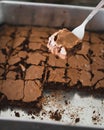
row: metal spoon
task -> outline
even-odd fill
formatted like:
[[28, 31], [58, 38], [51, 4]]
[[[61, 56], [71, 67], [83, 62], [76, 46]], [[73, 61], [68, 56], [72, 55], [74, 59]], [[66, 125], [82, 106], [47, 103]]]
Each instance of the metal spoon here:
[[74, 29], [73, 28], [72, 33], [78, 37], [79, 39], [83, 39], [85, 31], [86, 24], [88, 23], [99, 10], [104, 4], [104, 0], [101, 0], [97, 6], [95, 8], [87, 17], [83, 22], [83, 23]]

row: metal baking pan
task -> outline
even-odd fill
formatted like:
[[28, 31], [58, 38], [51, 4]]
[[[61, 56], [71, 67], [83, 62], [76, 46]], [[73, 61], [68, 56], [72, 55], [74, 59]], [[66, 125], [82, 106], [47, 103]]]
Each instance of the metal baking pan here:
[[[8, 108], [6, 111], [0, 111], [0, 129], [2, 130], [3, 129], [8, 130], [13, 129], [17, 130], [24, 129], [39, 130], [43, 129], [58, 130], [56, 129], [65, 130], [63, 129], [69, 130], [82, 129], [86, 130], [87, 129], [91, 130], [100, 129], [104, 129], [104, 96], [102, 95], [98, 96], [98, 95], [93, 96], [85, 92], [80, 92], [77, 90], [66, 91], [62, 90], [56, 90], [55, 94], [53, 90], [46, 90], [43, 94], [45, 98], [46, 99], [42, 109], [38, 116], [37, 115], [32, 118], [31, 119], [31, 115], [26, 114], [24, 111], [16, 109], [12, 110]], [[49, 27], [57, 27], [59, 28], [66, 27], [71, 29], [77, 26], [82, 23], [82, 22], [90, 12], [93, 8], [91, 7], [76, 6], [66, 5], [49, 4], [39, 3], [20, 2], [6, 1], [0, 1], [0, 24], [7, 23], [7, 24], [18, 25], [31, 25]], [[104, 9], [101, 9], [97, 14], [88, 24], [86, 28], [86, 30], [97, 31], [104, 31]], [[53, 112], [57, 111], [57, 110], [63, 114], [61, 114], [61, 118], [58, 122], [50, 118], [50, 116], [49, 111]], [[15, 117], [15, 112], [20, 113], [20, 117], [16, 116]]]

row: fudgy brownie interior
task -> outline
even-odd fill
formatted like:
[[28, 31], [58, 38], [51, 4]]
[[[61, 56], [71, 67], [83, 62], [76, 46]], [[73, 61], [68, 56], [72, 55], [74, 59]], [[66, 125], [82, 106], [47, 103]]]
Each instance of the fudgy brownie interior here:
[[52, 34], [57, 31], [56, 29], [52, 28], [28, 26], [19, 26], [4, 25], [0, 26], [0, 94], [0, 100], [1, 102], [5, 96], [9, 101], [13, 101], [30, 102], [37, 101], [42, 94], [44, 87], [50, 87], [54, 89], [54, 87], [60, 87], [60, 89], [63, 87], [67, 88], [71, 88], [75, 86], [77, 87], [77, 86], [81, 88], [90, 88], [93, 90], [104, 89], [104, 33], [86, 32], [84, 38], [82, 42], [82, 48], [77, 53], [66, 59], [61, 59], [53, 55], [49, 52], [47, 47], [48, 37]]

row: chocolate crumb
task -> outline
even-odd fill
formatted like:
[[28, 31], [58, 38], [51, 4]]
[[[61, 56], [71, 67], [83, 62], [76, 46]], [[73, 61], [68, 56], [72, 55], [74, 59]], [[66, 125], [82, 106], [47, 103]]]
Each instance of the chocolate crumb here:
[[20, 117], [20, 116], [19, 112], [15, 112], [17, 111], [14, 112], [16, 117]]
[[75, 123], [78, 123], [80, 120], [80, 118], [76, 118], [75, 121]]
[[95, 111], [95, 109], [93, 112], [94, 115]]
[[96, 117], [92, 117], [92, 120], [95, 121], [98, 119]]
[[42, 116], [45, 116], [47, 114], [44, 112], [42, 112]]
[[68, 105], [68, 101], [66, 99], [65, 101], [65, 105]]
[[33, 116], [30, 117], [33, 119], [35, 119], [35, 117]]
[[56, 121], [60, 121], [62, 117], [61, 113], [57, 110], [54, 112], [50, 112], [51, 116], [50, 114], [50, 118], [56, 120]]

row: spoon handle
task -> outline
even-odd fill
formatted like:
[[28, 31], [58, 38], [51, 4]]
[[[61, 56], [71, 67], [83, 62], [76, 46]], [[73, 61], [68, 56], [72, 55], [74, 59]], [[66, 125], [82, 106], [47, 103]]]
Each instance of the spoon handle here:
[[95, 8], [87, 17], [84, 21], [83, 24], [86, 25], [93, 17], [99, 10], [104, 4], [104, 0], [101, 0], [97, 6]]

